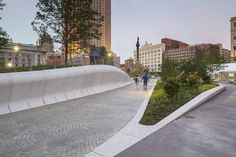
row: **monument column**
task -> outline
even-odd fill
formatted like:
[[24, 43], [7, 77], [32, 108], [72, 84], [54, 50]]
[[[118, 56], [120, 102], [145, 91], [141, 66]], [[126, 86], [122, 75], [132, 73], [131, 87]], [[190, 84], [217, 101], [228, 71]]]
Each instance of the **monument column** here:
[[137, 37], [136, 49], [137, 53], [137, 63], [139, 63], [139, 48], [140, 46], [139, 41], [139, 37]]

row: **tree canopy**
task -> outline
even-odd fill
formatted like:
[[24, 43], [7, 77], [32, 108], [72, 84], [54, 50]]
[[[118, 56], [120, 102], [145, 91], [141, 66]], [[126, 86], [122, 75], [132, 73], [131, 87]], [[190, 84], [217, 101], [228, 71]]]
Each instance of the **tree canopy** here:
[[[5, 32], [1, 26], [0, 28], [0, 49], [7, 44], [10, 39], [9, 38], [8, 33], [7, 35], [6, 30]], [[3, 10], [3, 7], [7, 4], [3, 3], [3, 0], [0, 0], [0, 10]], [[2, 19], [1, 16], [0, 19]]]
[[209, 72], [216, 71], [214, 70], [218, 70], [221, 68], [221, 64], [225, 62], [220, 54], [219, 50], [213, 48], [208, 50], [204, 49], [196, 49], [196, 53], [194, 58], [189, 60], [185, 60], [180, 62], [176, 62], [172, 60], [166, 59], [163, 60], [161, 76], [163, 80], [171, 79], [175, 79], [181, 81], [179, 82], [185, 83], [190, 86], [197, 83], [203, 82], [208, 83], [212, 80], [210, 80]]
[[52, 37], [53, 41], [61, 44], [63, 48], [65, 55], [65, 64], [67, 64], [68, 56], [68, 49], [69, 45], [73, 44], [77, 45], [78, 49], [88, 49], [92, 47], [90, 40], [95, 38], [98, 39], [100, 38], [101, 34], [100, 28], [102, 27], [102, 17], [99, 13], [92, 9], [91, 5], [93, 0], [39, 0], [36, 6], [38, 9], [35, 19], [32, 23], [33, 29], [40, 34], [46, 32]]

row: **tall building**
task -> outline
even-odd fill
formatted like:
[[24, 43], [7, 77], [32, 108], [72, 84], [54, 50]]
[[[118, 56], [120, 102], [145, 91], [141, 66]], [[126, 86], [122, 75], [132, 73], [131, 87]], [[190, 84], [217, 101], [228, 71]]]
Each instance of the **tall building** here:
[[234, 17], [232, 17], [230, 21], [231, 23], [231, 55], [232, 57], [236, 57], [236, 16]]
[[[144, 66], [148, 68], [150, 72], [160, 72], [161, 70], [162, 59], [162, 55], [165, 50], [165, 44], [158, 44], [152, 45], [150, 42], [150, 45], [147, 41], [145, 44], [140, 47], [139, 54], [139, 62]], [[134, 61], [138, 60], [137, 59], [137, 52], [135, 49], [134, 54]]]
[[102, 35], [100, 39], [99, 40], [95, 39], [94, 39], [91, 41], [93, 45], [97, 46], [95, 47], [100, 47], [104, 46], [107, 50], [107, 51], [111, 51], [111, 0], [92, 0], [92, 8], [98, 12], [102, 14], [100, 15], [103, 16], [104, 20], [102, 23], [102, 26], [101, 31]]

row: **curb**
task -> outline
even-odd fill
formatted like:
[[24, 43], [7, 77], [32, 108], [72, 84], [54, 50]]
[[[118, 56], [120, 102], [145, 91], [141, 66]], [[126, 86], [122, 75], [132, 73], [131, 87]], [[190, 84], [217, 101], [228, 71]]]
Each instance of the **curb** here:
[[230, 83], [236, 85], [236, 81], [230, 81]]
[[139, 121], [142, 117], [154, 88], [154, 86], [146, 98], [133, 119], [123, 128], [116, 134], [113, 136], [107, 141], [86, 155], [86, 157], [111, 157], [116, 155], [133, 145], [154, 132], [155, 132], [162, 128], [183, 115], [188, 112], [194, 109], [214, 96], [221, 92], [225, 89], [225, 85], [220, 84], [218, 87], [212, 89], [202, 93], [184, 105], [168, 116], [156, 124], [152, 126], [146, 126], [139, 124]]

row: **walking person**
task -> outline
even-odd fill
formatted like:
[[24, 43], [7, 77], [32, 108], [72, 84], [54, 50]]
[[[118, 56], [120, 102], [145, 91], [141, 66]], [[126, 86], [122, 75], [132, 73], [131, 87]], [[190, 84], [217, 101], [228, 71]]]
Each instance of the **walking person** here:
[[147, 90], [148, 82], [149, 78], [147, 74], [148, 73], [145, 73], [142, 78], [143, 84], [143, 89], [146, 90]]
[[137, 75], [135, 77], [134, 75], [134, 79], [133, 77], [136, 87], [136, 89], [138, 89], [138, 85], [139, 79]]

